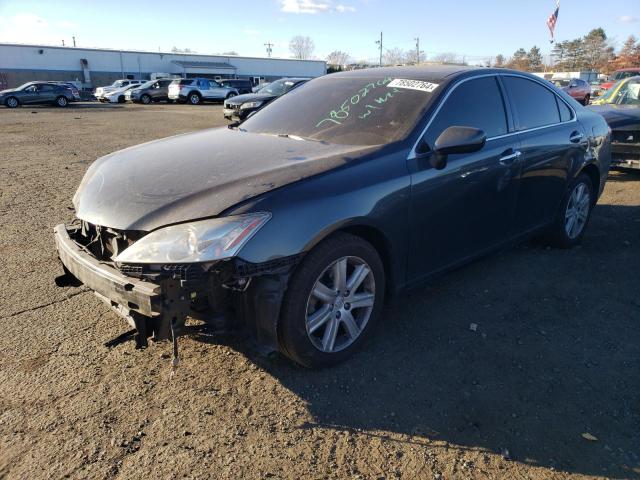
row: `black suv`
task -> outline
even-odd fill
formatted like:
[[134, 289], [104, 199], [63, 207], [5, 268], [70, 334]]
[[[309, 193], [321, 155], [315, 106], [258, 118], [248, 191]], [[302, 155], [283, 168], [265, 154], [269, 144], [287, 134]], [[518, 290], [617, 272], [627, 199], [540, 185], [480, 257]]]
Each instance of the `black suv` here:
[[248, 79], [225, 79], [218, 82], [225, 86], [237, 89], [240, 94], [252, 93], [253, 83]]
[[66, 107], [68, 103], [76, 100], [76, 99], [69, 85], [44, 82], [28, 82], [16, 88], [0, 91], [0, 103], [10, 108], [15, 108], [22, 104], [52, 104], [61, 107]]

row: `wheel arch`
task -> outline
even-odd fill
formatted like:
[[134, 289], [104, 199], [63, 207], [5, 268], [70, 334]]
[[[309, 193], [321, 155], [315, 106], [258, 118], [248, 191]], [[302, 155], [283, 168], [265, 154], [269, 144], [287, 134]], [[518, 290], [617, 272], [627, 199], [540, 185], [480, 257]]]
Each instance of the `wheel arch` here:
[[593, 190], [594, 195], [592, 201], [595, 204], [599, 195], [601, 178], [600, 171], [598, 167], [593, 163], [589, 163], [580, 169], [578, 175], [581, 173], [585, 173], [589, 178], [592, 184]]

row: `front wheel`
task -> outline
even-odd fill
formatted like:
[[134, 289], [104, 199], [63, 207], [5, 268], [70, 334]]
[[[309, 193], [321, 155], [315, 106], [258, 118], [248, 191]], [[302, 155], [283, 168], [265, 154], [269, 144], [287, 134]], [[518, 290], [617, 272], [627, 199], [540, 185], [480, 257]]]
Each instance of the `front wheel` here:
[[585, 233], [592, 209], [595, 203], [595, 199], [591, 180], [585, 173], [581, 173], [574, 181], [570, 183], [562, 203], [556, 219], [549, 233], [549, 240], [552, 245], [561, 248], [570, 248], [580, 243]]
[[310, 252], [296, 269], [290, 280], [290, 284], [284, 299], [279, 329], [281, 348], [284, 354], [301, 365], [311, 368], [325, 367], [341, 362], [356, 351], [372, 329], [380, 314], [383, 304], [385, 285], [384, 267], [378, 254], [371, 244], [356, 236], [340, 233], [323, 241]]
[[588, 94], [584, 97], [583, 104], [585, 106], [589, 105], [590, 101], [590, 95]]
[[237, 95], [233, 92], [229, 92], [225, 98], [225, 99], [229, 99], [236, 96]]
[[9, 97], [5, 102], [5, 105], [9, 108], [16, 108], [19, 106], [19, 102], [17, 98], [13, 97]]
[[141, 103], [147, 105], [151, 103], [151, 98], [149, 95], [145, 94], [143, 94], [140, 99]]
[[59, 96], [56, 100], [55, 102], [58, 107], [65, 107], [68, 105], [68, 101], [66, 97], [62, 96]]

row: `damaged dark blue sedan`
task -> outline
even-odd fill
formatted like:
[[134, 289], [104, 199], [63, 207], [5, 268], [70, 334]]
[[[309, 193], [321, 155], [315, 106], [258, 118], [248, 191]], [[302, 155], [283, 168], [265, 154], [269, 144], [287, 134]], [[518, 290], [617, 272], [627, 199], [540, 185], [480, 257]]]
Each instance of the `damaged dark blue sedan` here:
[[593, 207], [604, 187], [610, 163], [610, 131], [603, 117], [590, 112], [546, 81], [514, 70], [444, 67], [395, 67], [339, 73], [314, 79], [271, 103], [239, 126], [181, 135], [122, 150], [99, 159], [88, 170], [74, 198], [76, 221], [55, 227], [55, 242], [65, 273], [56, 280], [60, 286], [84, 283], [136, 327], [138, 345], [145, 346], [148, 338], [175, 340], [184, 330], [186, 317], [245, 326], [264, 344], [309, 367], [326, 366], [345, 359], [360, 346], [380, 318], [385, 297], [532, 234], [544, 234], [551, 243], [567, 249], [582, 239]]

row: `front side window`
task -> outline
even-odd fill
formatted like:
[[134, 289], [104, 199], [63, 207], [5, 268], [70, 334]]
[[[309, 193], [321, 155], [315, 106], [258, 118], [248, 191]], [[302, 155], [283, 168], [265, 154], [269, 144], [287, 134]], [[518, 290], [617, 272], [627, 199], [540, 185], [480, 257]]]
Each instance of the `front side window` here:
[[556, 97], [554, 93], [538, 83], [528, 79], [512, 76], [504, 76], [503, 79], [509, 94], [512, 103], [515, 107], [517, 113], [518, 123], [518, 130], [523, 130], [550, 125], [556, 124], [560, 122], [560, 115], [556, 101]]
[[508, 130], [506, 114], [502, 95], [495, 77], [484, 77], [466, 81], [460, 84], [454, 89], [436, 115], [428, 130], [425, 140], [428, 146], [432, 148], [435, 141], [441, 133], [449, 127], [456, 126], [474, 127], [483, 130], [488, 138], [506, 134]]

